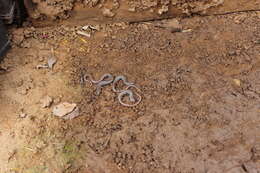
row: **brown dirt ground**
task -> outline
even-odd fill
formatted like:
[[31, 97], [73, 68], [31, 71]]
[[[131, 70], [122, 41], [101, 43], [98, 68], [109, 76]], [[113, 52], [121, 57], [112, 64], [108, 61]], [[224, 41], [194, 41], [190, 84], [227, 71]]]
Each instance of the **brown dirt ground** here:
[[[74, 33], [81, 26], [56, 26], [41, 28], [25, 27], [21, 29], [12, 29], [13, 47], [1, 65], [9, 71], [0, 75], [0, 115], [0, 156], [0, 172], [7, 173], [80, 173], [125, 172], [140, 173], [144, 172], [183, 173], [256, 173], [260, 172], [260, 62], [260, 13], [243, 13], [238, 14], [179, 19], [183, 29], [189, 32], [171, 32], [167, 29], [156, 27], [155, 22], [134, 24], [117, 23], [113, 24], [99, 24], [100, 29], [89, 38], [79, 36]], [[97, 78], [107, 72], [117, 75], [123, 74], [141, 87], [143, 100], [137, 107], [127, 108], [120, 105], [117, 100], [117, 95], [111, 91], [111, 87], [104, 88], [100, 96], [94, 96], [95, 87], [80, 83], [80, 76], [87, 72], [92, 74]], [[72, 120], [62, 120], [52, 115], [53, 106], [65, 101], [79, 104], [81, 116]], [[39, 64], [44, 64], [51, 55], [51, 48], [55, 49], [54, 54], [58, 61], [53, 70], [34, 68]], [[40, 100], [47, 95], [55, 99], [50, 108], [41, 108]], [[18, 117], [21, 112], [27, 113], [25, 118]]]

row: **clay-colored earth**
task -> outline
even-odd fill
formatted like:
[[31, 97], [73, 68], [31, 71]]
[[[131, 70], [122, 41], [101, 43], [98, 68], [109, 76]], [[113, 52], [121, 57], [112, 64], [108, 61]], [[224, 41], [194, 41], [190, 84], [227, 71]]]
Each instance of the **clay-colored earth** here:
[[[1, 82], [0, 87], [0, 144], [0, 172], [7, 173], [117, 173], [127, 172], [138, 173], [158, 172], [167, 173], [260, 173], [260, 51], [260, 12], [246, 12], [219, 16], [195, 17], [129, 24], [120, 22], [109, 24], [100, 23], [92, 26], [99, 30], [91, 30], [91, 37], [75, 34], [82, 27], [81, 23], [74, 25], [54, 25], [47, 27], [34, 27], [27, 23], [23, 28], [9, 28], [12, 39], [12, 48], [0, 65], [8, 71], [0, 75]], [[111, 86], [103, 87], [101, 95], [95, 96], [95, 87], [81, 81], [81, 76], [89, 72], [96, 79], [106, 73], [128, 76], [129, 81], [134, 81], [141, 89], [142, 101], [138, 106], [130, 108], [119, 105], [117, 94], [113, 92]], [[80, 110], [80, 116], [71, 120], [64, 120], [52, 114], [53, 107], [63, 102], [76, 103]], [[46, 63], [51, 56], [58, 59], [53, 69], [36, 69], [37, 65]], [[42, 108], [42, 101], [47, 95], [54, 100], [50, 107]]]
[[[100, 22], [105, 23], [118, 21], [131, 22], [150, 20], [158, 18], [163, 18], [183, 16], [202, 15], [220, 14], [239, 11], [246, 11], [259, 10], [260, 6], [259, 0], [251, 0], [250, 3], [246, 0], [205, 0], [135, 0], [127, 0], [123, 1], [115, 0], [111, 1], [101, 0], [47, 0], [43, 1], [39, 0], [24, 0], [27, 2], [33, 1], [26, 5], [29, 10], [30, 19], [34, 19], [34, 23], [39, 23], [46, 25], [49, 20], [51, 21], [56, 20], [56, 24], [61, 19], [69, 19], [67, 23], [72, 23], [78, 25], [78, 23], [93, 22]], [[44, 19], [44, 23], [39, 22]], [[54, 24], [52, 22], [47, 24]]]

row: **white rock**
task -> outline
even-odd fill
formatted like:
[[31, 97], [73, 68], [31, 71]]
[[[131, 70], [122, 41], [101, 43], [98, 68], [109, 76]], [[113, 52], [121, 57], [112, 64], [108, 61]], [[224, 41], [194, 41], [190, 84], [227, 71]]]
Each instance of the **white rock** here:
[[77, 31], [77, 34], [82, 35], [86, 37], [91, 37], [91, 34], [90, 34], [86, 32], [81, 31]]
[[69, 103], [65, 102], [63, 103], [62, 103], [54, 107], [53, 112], [54, 115], [60, 117], [64, 119], [72, 119], [78, 116], [79, 116], [79, 109], [75, 103]]
[[79, 116], [79, 109], [77, 106], [72, 112], [64, 116], [63, 118], [67, 120], [68, 118], [70, 120], [75, 118]]
[[27, 115], [28, 114], [21, 112], [23, 113], [20, 113], [19, 117], [21, 118], [25, 118]]

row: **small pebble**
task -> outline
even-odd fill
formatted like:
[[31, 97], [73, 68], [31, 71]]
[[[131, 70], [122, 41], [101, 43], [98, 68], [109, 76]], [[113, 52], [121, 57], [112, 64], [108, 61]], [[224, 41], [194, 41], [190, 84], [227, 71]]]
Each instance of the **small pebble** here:
[[41, 101], [42, 105], [42, 108], [46, 108], [50, 107], [53, 102], [53, 99], [49, 96], [45, 96]]
[[115, 12], [114, 14], [110, 9], [104, 8], [102, 12], [103, 16], [112, 18], [113, 17], [115, 16]]
[[28, 92], [26, 88], [19, 88], [17, 92], [21, 95], [27, 95]]
[[22, 112], [23, 113], [20, 113], [19, 117], [22, 118], [26, 118], [27, 116], [27, 114]]

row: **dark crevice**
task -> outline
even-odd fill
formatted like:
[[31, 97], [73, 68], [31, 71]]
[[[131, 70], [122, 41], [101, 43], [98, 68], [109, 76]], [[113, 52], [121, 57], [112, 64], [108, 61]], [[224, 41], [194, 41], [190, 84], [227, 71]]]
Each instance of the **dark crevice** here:
[[241, 167], [246, 173], [248, 173], [248, 171], [244, 164], [242, 164]]

